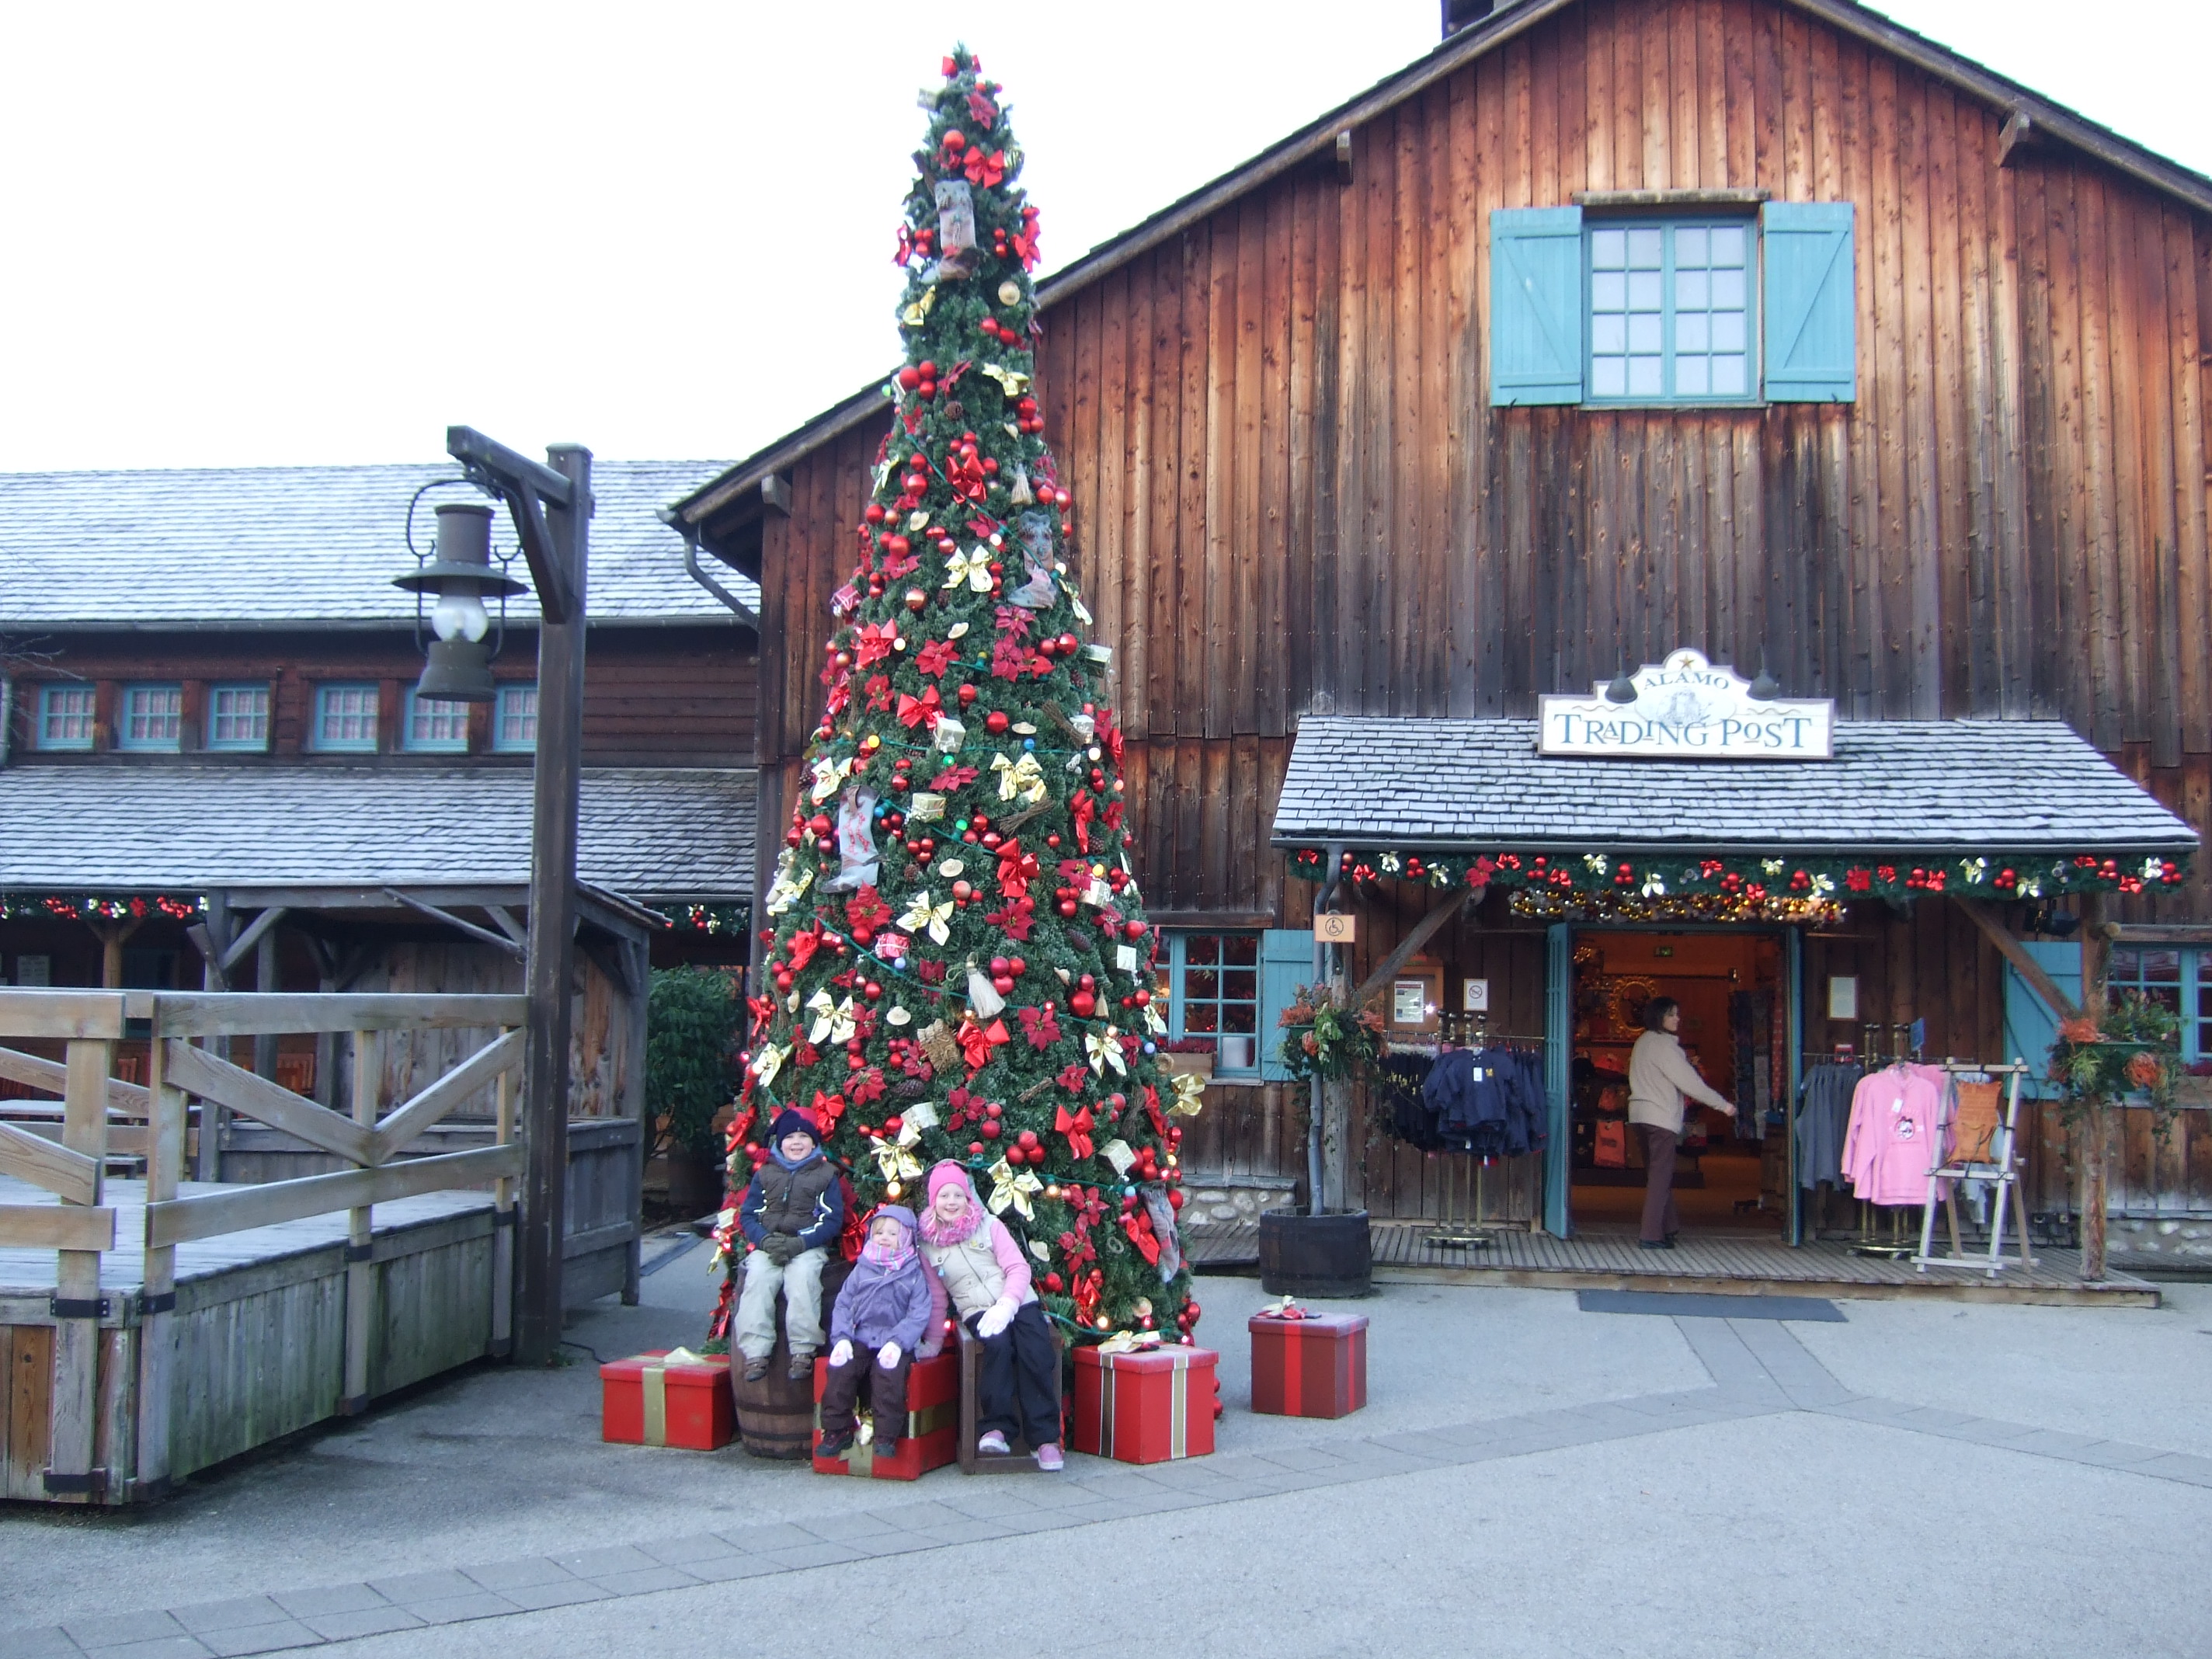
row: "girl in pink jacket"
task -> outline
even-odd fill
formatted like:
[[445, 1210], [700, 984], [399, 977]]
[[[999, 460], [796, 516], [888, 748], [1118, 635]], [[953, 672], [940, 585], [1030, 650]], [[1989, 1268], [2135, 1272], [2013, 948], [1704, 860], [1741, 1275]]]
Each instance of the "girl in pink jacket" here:
[[1006, 1227], [981, 1205], [963, 1165], [947, 1159], [932, 1168], [921, 1224], [921, 1252], [933, 1270], [933, 1330], [939, 1328], [947, 1297], [961, 1322], [983, 1345], [978, 1388], [979, 1452], [1004, 1455], [1017, 1432], [1028, 1443], [1041, 1469], [1055, 1472], [1063, 1467], [1057, 1382], [1059, 1356], [1032, 1285], [1030, 1267]]

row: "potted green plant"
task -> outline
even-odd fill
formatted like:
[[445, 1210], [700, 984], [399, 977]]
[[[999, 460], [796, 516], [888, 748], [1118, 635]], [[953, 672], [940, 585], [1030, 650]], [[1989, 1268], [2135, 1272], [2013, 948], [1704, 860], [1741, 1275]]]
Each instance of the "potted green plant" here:
[[[1371, 1234], [1368, 1211], [1327, 1210], [1316, 1182], [1304, 1214], [1292, 1208], [1264, 1212], [1260, 1218], [1259, 1248], [1262, 1287], [1272, 1294], [1325, 1297], [1363, 1296], [1371, 1292]], [[1309, 1085], [1309, 1167], [1321, 1168], [1324, 1091], [1347, 1088], [1381, 1055], [1383, 1027], [1379, 1013], [1352, 1006], [1328, 985], [1300, 986], [1282, 1016], [1281, 1057], [1286, 1072]]]
[[2063, 1021], [2050, 1052], [2049, 1077], [2063, 1089], [2057, 1109], [2069, 1129], [2079, 1127], [2083, 1279], [2101, 1280], [2106, 1271], [2106, 1107], [2116, 1103], [2145, 1103], [2154, 1111], [2154, 1134], [2161, 1137], [2172, 1125], [2183, 1073], [2179, 1053], [2179, 1021], [2174, 1012], [2132, 992], [2109, 1006], [2101, 1022], [2083, 1016]]

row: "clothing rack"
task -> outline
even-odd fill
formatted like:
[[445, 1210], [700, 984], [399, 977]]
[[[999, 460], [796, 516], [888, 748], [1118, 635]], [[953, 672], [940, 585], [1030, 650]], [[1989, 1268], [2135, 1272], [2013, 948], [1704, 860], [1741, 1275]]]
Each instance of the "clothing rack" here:
[[[2022, 1083], [2030, 1070], [2025, 1061], [1989, 1065], [1946, 1060], [1943, 1066], [1954, 1085], [1964, 1076], [1988, 1081], [2009, 1073], [2010, 1085], [1996, 1137], [1996, 1157], [1984, 1163], [1961, 1160], [1941, 1155], [1942, 1139], [1938, 1139], [1939, 1156], [1929, 1170], [1918, 1252], [1911, 1258], [1923, 1274], [1931, 1267], [1977, 1268], [1992, 1278], [2008, 1267], [2031, 1268], [2036, 1265], [2020, 1180], [2024, 1161], [2016, 1153], [2016, 1119]], [[1992, 1181], [1996, 1188], [1989, 1224], [1987, 1255], [1968, 1257], [1961, 1243], [1957, 1206], [1957, 1182], [1963, 1180]], [[1948, 1217], [1951, 1255], [1939, 1257], [1933, 1253], [1936, 1207], [1940, 1196]], [[2002, 1243], [2008, 1198], [2016, 1228], [2017, 1249], [2010, 1258], [2004, 1256]]]
[[[1467, 1213], [1461, 1215], [1449, 1163], [1444, 1167], [1443, 1216], [1429, 1226], [1426, 1243], [1436, 1248], [1461, 1250], [1490, 1248], [1495, 1242], [1493, 1234], [1481, 1227], [1480, 1218], [1485, 1209], [1487, 1159], [1462, 1152], [1470, 1165], [1460, 1187], [1468, 1201]], [[1445, 1013], [1440, 1019], [1438, 1053], [1458, 1048], [1519, 1048], [1540, 1052], [1546, 1041], [1543, 1037], [1491, 1032], [1487, 1013]]]

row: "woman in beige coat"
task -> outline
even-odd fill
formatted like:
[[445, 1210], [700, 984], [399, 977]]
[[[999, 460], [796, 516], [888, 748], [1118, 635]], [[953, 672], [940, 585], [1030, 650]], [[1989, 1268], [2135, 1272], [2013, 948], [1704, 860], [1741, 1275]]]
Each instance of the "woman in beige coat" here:
[[1647, 1003], [1643, 1018], [1646, 1029], [1633, 1045], [1629, 1065], [1629, 1118], [1643, 1144], [1647, 1173], [1647, 1186], [1640, 1226], [1640, 1246], [1646, 1249], [1674, 1249], [1680, 1224], [1673, 1194], [1673, 1172], [1684, 1121], [1686, 1096], [1734, 1117], [1736, 1108], [1703, 1080], [1680, 1044], [1680, 1009], [1675, 999], [1660, 996]]

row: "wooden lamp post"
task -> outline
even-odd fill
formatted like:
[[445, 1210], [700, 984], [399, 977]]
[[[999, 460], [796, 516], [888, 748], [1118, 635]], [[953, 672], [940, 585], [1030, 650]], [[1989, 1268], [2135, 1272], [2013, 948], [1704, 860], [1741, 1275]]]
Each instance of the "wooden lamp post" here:
[[[471, 483], [507, 504], [536, 591], [540, 614], [532, 854], [526, 962], [527, 1024], [520, 1127], [526, 1151], [519, 1223], [514, 1356], [525, 1364], [549, 1363], [561, 1343], [565, 1185], [583, 688], [591, 454], [581, 446], [550, 446], [547, 465], [536, 462], [462, 425], [448, 428], [446, 446]], [[400, 586], [434, 590], [441, 595], [437, 635], [417, 695], [466, 700], [490, 696], [489, 676], [469, 647], [479, 646], [482, 593], [501, 579], [486, 565], [483, 576], [447, 568], [441, 562], [397, 579]]]

